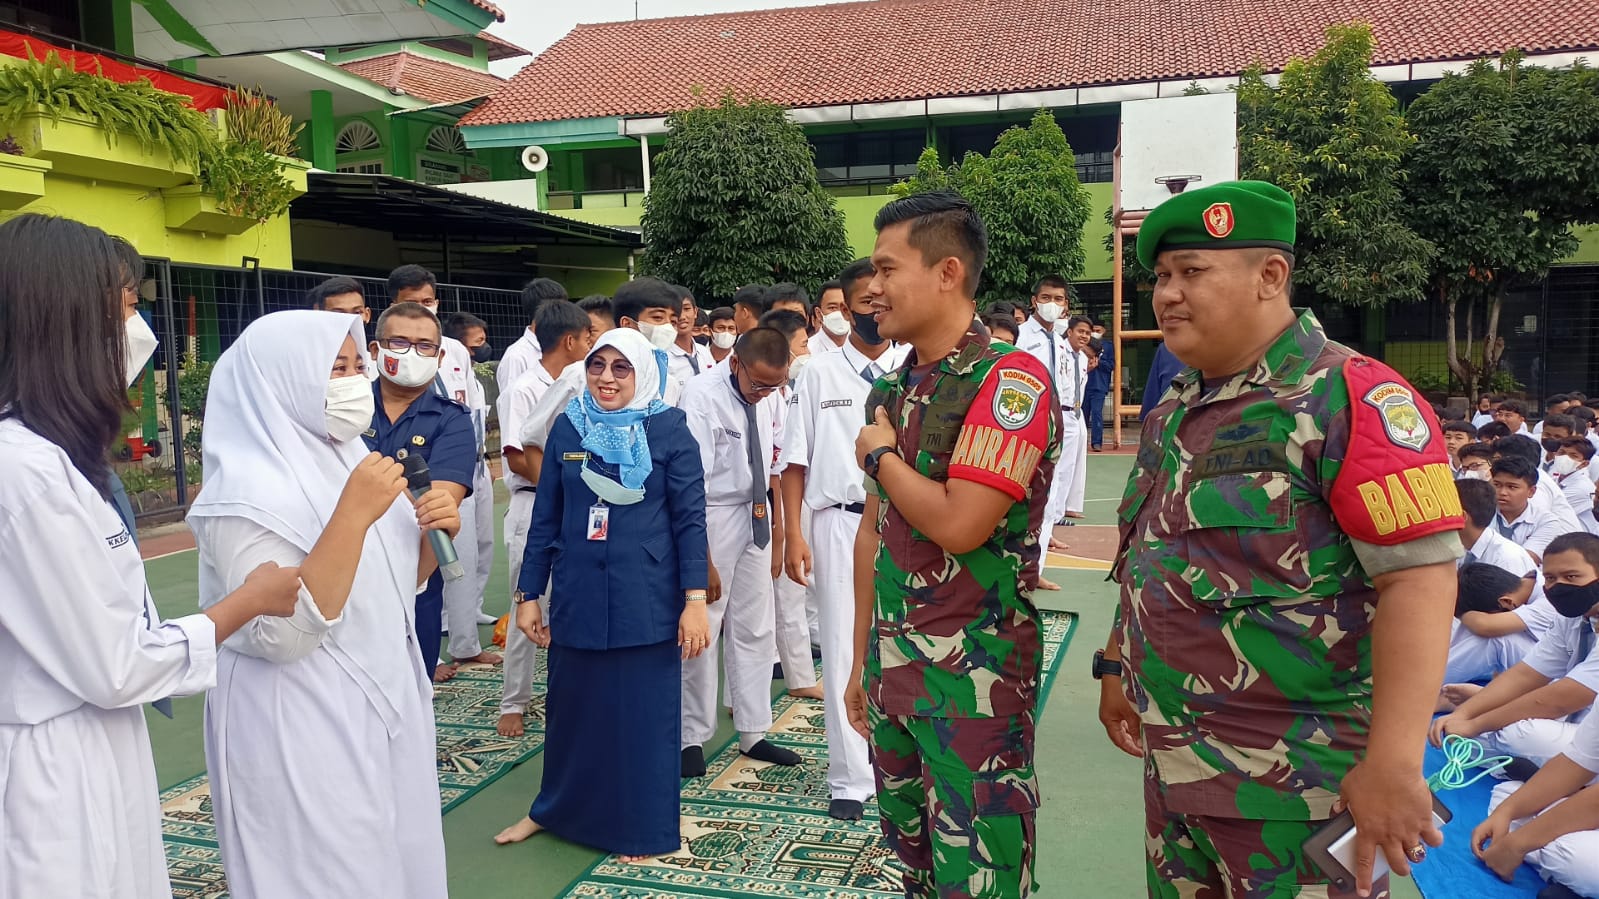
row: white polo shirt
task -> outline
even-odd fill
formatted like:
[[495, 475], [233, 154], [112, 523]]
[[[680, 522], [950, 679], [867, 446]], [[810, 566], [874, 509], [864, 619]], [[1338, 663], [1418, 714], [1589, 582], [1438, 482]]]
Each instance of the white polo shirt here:
[[[524, 450], [521, 425], [556, 381], [540, 362], [535, 365], [499, 396], [496, 405], [499, 419], [502, 449]], [[536, 486], [511, 470], [509, 466], [503, 466], [504, 480], [508, 489], [513, 492], [521, 488]]]
[[506, 391], [530, 369], [537, 366], [542, 357], [542, 350], [531, 327], [524, 330], [520, 338], [508, 347], [503, 354], [496, 370], [496, 380], [501, 392]]
[[1599, 650], [1591, 650], [1582, 658], [1577, 657], [1582, 628], [1592, 629], [1594, 624], [1585, 618], [1574, 619], [1566, 618], [1549, 631], [1521, 660], [1538, 673], [1551, 680], [1569, 678], [1599, 693]]
[[1575, 732], [1569, 746], [1563, 750], [1563, 754], [1570, 760], [1591, 773], [1599, 774], [1599, 715], [1592, 714], [1591, 708]]
[[808, 344], [811, 354], [816, 355], [840, 351], [844, 345], [848, 345], [849, 336], [847, 332], [843, 339], [843, 344], [836, 342], [832, 335], [823, 328], [809, 338]]
[[[1031, 316], [1018, 327], [1017, 347], [1038, 359], [1046, 369], [1052, 369], [1056, 393], [1063, 406], [1077, 407], [1081, 397], [1081, 386], [1076, 391], [1077, 399], [1072, 399], [1074, 393], [1071, 366], [1072, 350], [1066, 337], [1039, 323], [1036, 317]], [[1086, 366], [1083, 375], [1079, 380], [1086, 386]], [[1053, 355], [1050, 348], [1053, 342], [1054, 348]]]
[[690, 379], [710, 368], [713, 362], [708, 349], [696, 343], [692, 352], [685, 350], [675, 342], [666, 351], [668, 355], [668, 379], [676, 383], [676, 391], [680, 394], [683, 387]]
[[[1519, 577], [1533, 576], [1535, 583], [1529, 601], [1511, 612], [1520, 618], [1533, 639], [1541, 639], [1562, 618], [1543, 595], [1543, 578], [1541, 570], [1526, 550], [1489, 527], [1485, 529], [1477, 541], [1467, 551], [1473, 562], [1492, 565]], [[1465, 556], [1457, 564], [1466, 565]]]
[[[1568, 504], [1555, 487], [1559, 502], [1553, 511], [1541, 508], [1531, 500], [1515, 522], [1508, 522], [1501, 513], [1496, 513], [1494, 527], [1502, 534], [1529, 552], [1541, 558], [1550, 542], [1563, 534], [1586, 531], [1570, 511]], [[1542, 493], [1542, 488], [1532, 498]]]
[[690, 380], [684, 389], [680, 407], [686, 415], [689, 429], [699, 446], [706, 481], [706, 502], [708, 506], [747, 505], [754, 495], [747, 440], [758, 440], [762, 465], [762, 484], [767, 485], [771, 476], [777, 437], [776, 407], [779, 401], [775, 393], [764, 398], [754, 406], [755, 434], [751, 435], [744, 401], [735, 391], [730, 373], [726, 369], [709, 371]]
[[781, 462], [806, 467], [805, 504], [813, 510], [865, 502], [864, 474], [855, 459], [855, 440], [865, 423], [865, 404], [875, 379], [899, 369], [908, 355], [910, 347], [891, 344], [877, 360], [869, 360], [848, 343], [837, 353], [821, 354], [800, 373], [793, 395], [781, 455]]
[[471, 414], [480, 457], [485, 447], [487, 402], [486, 395], [473, 367], [471, 354], [461, 342], [449, 337], [442, 337], [438, 373], [449, 398], [464, 405]]

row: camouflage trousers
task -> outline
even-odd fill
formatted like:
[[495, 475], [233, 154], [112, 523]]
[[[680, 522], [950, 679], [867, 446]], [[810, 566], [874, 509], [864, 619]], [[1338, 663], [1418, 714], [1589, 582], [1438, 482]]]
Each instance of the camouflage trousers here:
[[[1337, 890], [1304, 855], [1301, 844], [1326, 821], [1262, 820], [1176, 814], [1165, 807], [1159, 782], [1145, 775], [1147, 888], [1150, 899], [1356, 899], [1356, 892]], [[1389, 899], [1388, 879], [1385, 875], [1373, 884], [1373, 899]]]
[[871, 707], [871, 742], [883, 834], [903, 866], [906, 897], [948, 899], [1021, 899], [1034, 889], [1035, 816], [1039, 798], [1033, 766], [1034, 723], [1032, 714], [993, 718], [936, 718], [885, 715]]

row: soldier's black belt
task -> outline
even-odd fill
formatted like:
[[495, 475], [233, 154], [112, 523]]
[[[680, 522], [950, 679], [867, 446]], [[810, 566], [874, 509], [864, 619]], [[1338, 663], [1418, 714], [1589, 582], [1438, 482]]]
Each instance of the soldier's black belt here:
[[864, 514], [865, 507], [864, 503], [850, 503], [848, 504], [835, 504], [829, 508], [845, 511], [854, 514]]

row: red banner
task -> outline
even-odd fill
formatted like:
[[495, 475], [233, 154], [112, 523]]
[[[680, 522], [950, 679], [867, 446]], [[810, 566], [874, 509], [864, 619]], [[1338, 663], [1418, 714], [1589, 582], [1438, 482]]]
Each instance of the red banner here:
[[0, 30], [0, 54], [26, 59], [45, 60], [53, 53], [78, 71], [96, 74], [120, 83], [133, 83], [148, 79], [157, 89], [189, 97], [196, 110], [207, 111], [225, 107], [230, 91], [220, 87], [189, 80], [162, 70], [140, 67], [101, 55], [59, 47], [41, 39]]

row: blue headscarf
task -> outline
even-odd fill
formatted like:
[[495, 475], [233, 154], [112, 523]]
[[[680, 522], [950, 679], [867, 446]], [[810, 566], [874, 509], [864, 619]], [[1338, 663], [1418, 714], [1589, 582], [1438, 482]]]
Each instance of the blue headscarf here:
[[633, 365], [636, 388], [634, 396], [622, 410], [603, 411], [587, 388], [568, 404], [565, 414], [580, 436], [583, 448], [607, 463], [618, 466], [621, 486], [630, 490], [639, 490], [653, 469], [646, 429], [642, 426], [645, 420], [669, 408], [663, 401], [668, 361], [666, 353], [657, 349], [635, 329], [619, 328], [608, 332], [598, 340], [587, 358], [591, 359], [599, 350], [609, 347], [621, 353]]

